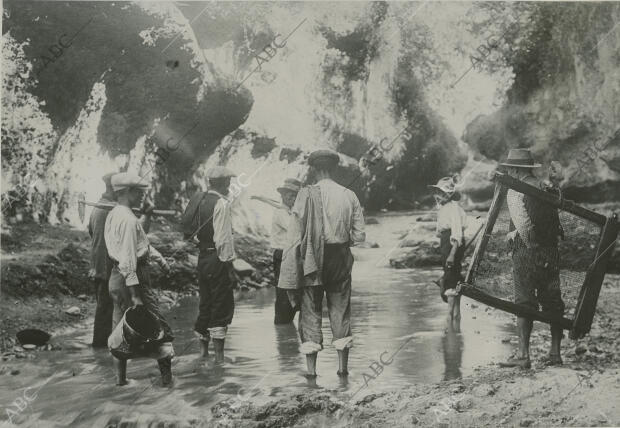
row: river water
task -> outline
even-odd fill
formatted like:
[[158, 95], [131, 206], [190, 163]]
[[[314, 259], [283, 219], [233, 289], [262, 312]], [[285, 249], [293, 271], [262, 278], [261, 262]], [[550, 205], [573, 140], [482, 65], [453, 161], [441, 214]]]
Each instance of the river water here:
[[52, 340], [63, 344], [63, 351], [39, 352], [36, 359], [10, 361], [7, 368], [21, 370], [17, 376], [1, 375], [0, 401], [4, 408], [0, 421], [4, 421], [10, 413], [13, 421], [30, 426], [112, 426], [121, 420], [136, 422], [138, 426], [148, 426], [152, 421], [177, 422], [205, 421], [211, 418], [210, 406], [225, 399], [238, 406], [247, 400], [260, 403], [313, 389], [336, 390], [357, 401], [368, 394], [411, 385], [457, 379], [471, 373], [476, 366], [507, 358], [513, 345], [501, 342], [513, 334], [513, 324], [463, 297], [461, 330], [446, 326], [446, 306], [438, 296], [438, 288], [430, 281], [440, 275], [439, 270], [396, 270], [389, 267], [388, 259], [399, 235], [416, 216], [384, 215], [378, 217], [380, 224], [367, 226], [367, 239], [378, 243], [381, 247], [373, 249], [353, 249], [355, 260], [353, 275], [352, 320], [354, 343], [350, 356], [350, 375], [346, 381], [337, 377], [337, 354], [331, 343], [331, 333], [326, 313], [323, 325], [325, 348], [319, 355], [316, 382], [304, 379], [305, 359], [299, 352], [299, 340], [294, 325], [273, 326], [274, 289], [262, 290], [237, 296], [235, 316], [226, 340], [226, 363], [220, 366], [214, 364], [211, 356], [205, 363], [198, 358], [199, 345], [191, 331], [197, 311], [197, 297], [185, 298], [167, 314], [175, 333], [174, 389], [169, 390], [158, 387], [159, 375], [155, 360], [132, 360], [127, 367], [131, 385], [121, 388], [115, 387], [111, 361], [107, 351], [94, 351], [88, 347], [91, 331], [83, 329]]

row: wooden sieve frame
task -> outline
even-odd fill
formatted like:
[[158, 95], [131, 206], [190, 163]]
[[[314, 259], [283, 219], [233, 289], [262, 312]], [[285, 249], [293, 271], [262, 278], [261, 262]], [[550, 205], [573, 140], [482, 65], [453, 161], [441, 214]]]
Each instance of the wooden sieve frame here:
[[[477, 239], [476, 246], [464, 282], [460, 284], [460, 293], [477, 301], [507, 312], [547, 323], [557, 323], [564, 329], [570, 331], [570, 337], [574, 339], [581, 338], [590, 331], [600, 291], [608, 262], [611, 257], [620, 228], [616, 214], [608, 217], [587, 209], [553, 194], [542, 190], [502, 173], [495, 173], [494, 180], [496, 184], [493, 198], [481, 236]], [[574, 319], [556, 315], [492, 296], [474, 286], [475, 275], [481, 262], [504, 200], [509, 188], [535, 198], [554, 207], [597, 224], [601, 229], [596, 251], [595, 261], [586, 272], [584, 280], [580, 290], [575, 311]]]

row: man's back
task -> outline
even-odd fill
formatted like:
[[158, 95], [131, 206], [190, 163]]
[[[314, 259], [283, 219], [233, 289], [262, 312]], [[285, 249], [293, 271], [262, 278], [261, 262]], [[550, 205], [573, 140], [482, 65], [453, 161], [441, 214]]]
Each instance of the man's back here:
[[326, 244], [354, 242], [362, 242], [365, 240], [364, 221], [363, 215], [360, 203], [354, 192], [342, 186], [330, 179], [325, 178], [319, 181], [317, 184], [321, 190], [321, 198], [323, 206], [324, 219], [325, 239]]
[[[104, 236], [105, 225], [109, 210], [95, 207], [92, 211], [89, 220], [88, 230], [92, 239], [91, 254], [91, 266], [95, 271], [95, 277], [101, 279], [108, 279], [111, 268], [111, 262], [109, 258]], [[112, 202], [105, 199], [101, 199], [100, 202], [105, 203], [110, 203]]]

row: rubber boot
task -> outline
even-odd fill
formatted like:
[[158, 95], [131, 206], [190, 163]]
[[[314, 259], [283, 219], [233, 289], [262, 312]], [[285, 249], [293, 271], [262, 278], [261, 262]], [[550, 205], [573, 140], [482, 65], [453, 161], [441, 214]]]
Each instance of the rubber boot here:
[[224, 345], [225, 339], [213, 339], [215, 354], [215, 361], [216, 363], [220, 363], [224, 362]]
[[159, 367], [162, 379], [162, 384], [165, 388], [172, 384], [172, 373], [171, 369], [172, 363], [172, 357], [167, 357], [157, 360]]
[[122, 386], [127, 385], [126, 368], [127, 370], [127, 360], [120, 360], [113, 357], [113, 364], [116, 370], [116, 386]]

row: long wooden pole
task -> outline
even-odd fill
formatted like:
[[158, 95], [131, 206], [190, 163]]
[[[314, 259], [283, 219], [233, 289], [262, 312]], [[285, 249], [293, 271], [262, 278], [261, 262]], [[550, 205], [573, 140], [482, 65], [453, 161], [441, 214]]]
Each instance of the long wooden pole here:
[[[111, 204], [96, 202], [92, 202], [83, 200], [78, 200], [78, 203], [103, 209], [111, 210], [117, 205]], [[162, 216], [173, 216], [178, 212], [174, 210], [168, 210], [154, 209], [152, 212], [153, 215]], [[134, 213], [140, 214], [143, 212], [139, 208], [131, 208]]]

